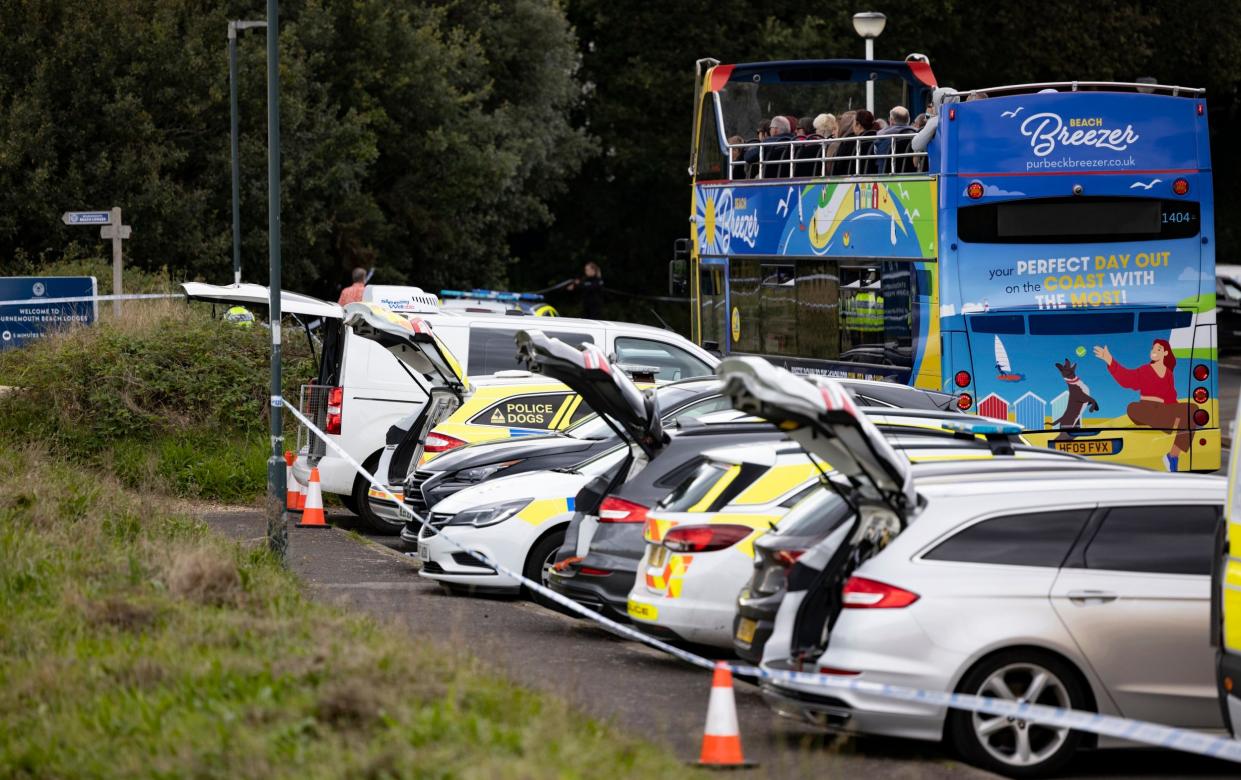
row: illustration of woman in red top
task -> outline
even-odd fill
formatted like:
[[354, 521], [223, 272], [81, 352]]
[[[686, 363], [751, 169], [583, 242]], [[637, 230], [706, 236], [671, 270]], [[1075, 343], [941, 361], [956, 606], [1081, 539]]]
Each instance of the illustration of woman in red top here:
[[1128, 405], [1126, 414], [1135, 425], [1152, 428], [1178, 431], [1173, 444], [1164, 460], [1170, 472], [1178, 471], [1178, 457], [1188, 449], [1191, 437], [1189, 426], [1191, 411], [1189, 404], [1179, 402], [1174, 383], [1175, 356], [1168, 341], [1164, 339], [1155, 339], [1151, 347], [1149, 363], [1130, 370], [1116, 362], [1106, 345], [1093, 347], [1094, 355], [1104, 361], [1111, 375], [1120, 386], [1140, 392], [1139, 400]]

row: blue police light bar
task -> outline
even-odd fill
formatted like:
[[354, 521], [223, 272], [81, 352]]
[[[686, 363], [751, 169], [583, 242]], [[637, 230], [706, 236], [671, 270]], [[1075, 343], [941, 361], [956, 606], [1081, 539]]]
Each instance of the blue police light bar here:
[[1023, 430], [1019, 424], [988, 418], [980, 418], [973, 420], [948, 420], [941, 422], [944, 429], [960, 433], [975, 435], [1007, 435], [1011, 436], [1020, 435]]
[[478, 300], [490, 300], [506, 302], [535, 301], [541, 301], [545, 299], [541, 294], [533, 293], [519, 293], [481, 289], [476, 289], [468, 291], [448, 290], [441, 290], [439, 294], [441, 298], [448, 298]]

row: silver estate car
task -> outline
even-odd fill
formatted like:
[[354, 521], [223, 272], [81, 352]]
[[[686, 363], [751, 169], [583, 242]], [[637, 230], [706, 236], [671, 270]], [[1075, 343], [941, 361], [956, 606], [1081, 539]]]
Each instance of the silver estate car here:
[[[874, 435], [826, 381], [806, 382], [760, 361], [733, 357], [719, 367], [736, 408], [770, 419], [816, 455], [845, 470], [851, 478], [835, 485], [855, 505], [857, 516], [803, 555], [788, 574], [789, 585], [761, 664], [770, 669], [829, 672], [877, 683], [997, 697], [1208, 730], [1222, 729], [1209, 636], [1210, 572], [1214, 535], [1225, 498], [1225, 481], [1219, 477], [1165, 474], [1106, 464], [991, 459], [962, 472], [960, 464], [911, 465]], [[1055, 772], [1080, 748], [1095, 745], [1093, 735], [930, 705], [782, 682], [764, 684], [764, 695], [778, 712], [857, 732], [948, 742], [971, 763], [1011, 776], [1028, 777]]]

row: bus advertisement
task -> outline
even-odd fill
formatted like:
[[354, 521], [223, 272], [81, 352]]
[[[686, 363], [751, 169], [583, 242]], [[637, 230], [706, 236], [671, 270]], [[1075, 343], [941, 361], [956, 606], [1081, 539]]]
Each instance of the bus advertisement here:
[[[837, 60], [703, 67], [694, 143], [691, 273], [695, 340], [724, 352], [763, 354], [798, 371], [888, 379], [956, 393], [959, 408], [1020, 423], [1033, 443], [1097, 458], [1174, 471], [1213, 471], [1219, 468], [1212, 187], [1205, 103], [1199, 90], [1143, 84], [1085, 83], [1022, 85], [967, 92], [937, 89], [929, 64], [920, 61], [865, 63]], [[900, 123], [913, 107], [929, 109], [929, 127], [919, 132], [898, 125], [875, 134], [868, 114], [854, 114], [852, 131], [866, 134], [837, 140], [785, 132], [779, 115], [858, 105], [853, 92], [872, 74], [889, 101], [878, 113]], [[750, 140], [746, 124], [770, 115], [773, 129], [766, 139]]]

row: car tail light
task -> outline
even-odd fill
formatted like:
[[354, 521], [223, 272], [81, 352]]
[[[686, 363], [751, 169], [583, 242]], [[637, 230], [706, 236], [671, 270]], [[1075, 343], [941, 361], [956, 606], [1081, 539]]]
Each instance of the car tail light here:
[[430, 453], [441, 453], [464, 445], [466, 442], [458, 438], [445, 434], [433, 432], [427, 436], [425, 447], [425, 452]]
[[956, 403], [958, 409], [962, 411], [967, 411], [972, 407], [973, 403], [972, 396], [968, 393], [963, 393], [958, 396]]
[[855, 676], [861, 674], [861, 672], [857, 670], [850, 670], [833, 667], [823, 666], [819, 666], [819, 673], [827, 675], [846, 676]]
[[1194, 379], [1198, 381], [1206, 381], [1210, 375], [1210, 369], [1205, 365], [1199, 364], [1194, 366], [1193, 373]]
[[971, 384], [972, 378], [968, 371], [961, 370], [957, 372], [954, 377], [954, 381], [957, 387], [964, 388]]
[[772, 556], [773, 560], [785, 568], [791, 568], [805, 552], [805, 550], [779, 550]]
[[920, 598], [918, 594], [881, 582], [854, 576], [845, 583], [842, 593], [842, 603], [844, 608], [864, 609], [891, 608], [902, 608], [911, 605]]
[[609, 570], [607, 570], [591, 567], [581, 566], [578, 570], [579, 575], [596, 576], [607, 576], [613, 573]]
[[1206, 426], [1210, 420], [1210, 415], [1206, 410], [1198, 409], [1193, 413], [1193, 420], [1194, 424], [1200, 427]]
[[1189, 191], [1189, 181], [1183, 178], [1179, 178], [1173, 181], [1172, 189], [1174, 193], [1179, 196], [1185, 196]]
[[640, 504], [609, 496], [604, 499], [600, 506], [599, 523], [642, 523], [646, 521], [648, 508]]
[[329, 390], [327, 404], [325, 426], [325, 433], [340, 435], [342, 426], [343, 396], [343, 387], [334, 387]]
[[1209, 393], [1207, 389], [1200, 386], [1193, 391], [1193, 399], [1196, 403], [1201, 404], [1206, 403], [1209, 398]]
[[749, 526], [730, 524], [678, 526], [668, 531], [663, 540], [663, 545], [671, 551], [681, 553], [697, 553], [714, 551], [724, 549], [733, 545], [750, 535], [754, 531]]

